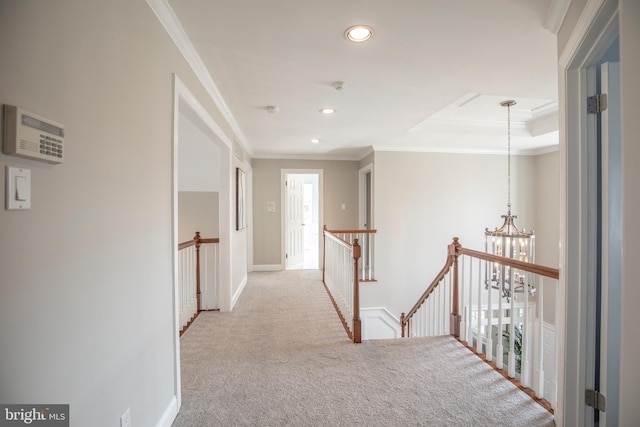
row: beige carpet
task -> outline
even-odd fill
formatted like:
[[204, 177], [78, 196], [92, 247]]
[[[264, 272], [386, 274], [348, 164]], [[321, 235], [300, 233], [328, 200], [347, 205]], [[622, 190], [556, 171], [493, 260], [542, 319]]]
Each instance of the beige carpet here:
[[553, 416], [448, 335], [435, 338], [367, 341], [359, 345], [350, 343], [324, 289], [317, 271], [251, 273], [245, 290], [232, 313], [202, 313], [181, 339], [182, 367], [182, 407], [173, 427], [201, 426], [554, 426]]

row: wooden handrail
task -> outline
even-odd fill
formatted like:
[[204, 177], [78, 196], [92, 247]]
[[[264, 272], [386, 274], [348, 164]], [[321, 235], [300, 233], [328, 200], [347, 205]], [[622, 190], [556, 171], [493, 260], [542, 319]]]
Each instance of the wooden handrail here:
[[[541, 389], [535, 391], [529, 388], [530, 378], [522, 384], [516, 377], [515, 364], [513, 316], [514, 316], [514, 299], [511, 299], [511, 306], [506, 308], [509, 312], [511, 331], [511, 348], [509, 352], [509, 371], [503, 370], [502, 359], [493, 359], [490, 334], [485, 344], [481, 338], [483, 334], [481, 324], [494, 325], [493, 321], [495, 308], [490, 305], [490, 296], [493, 291], [488, 282], [482, 280], [481, 275], [482, 267], [478, 265], [478, 284], [484, 287], [490, 295], [483, 310], [488, 310], [488, 321], [481, 312], [482, 299], [478, 293], [478, 313], [473, 321], [477, 323], [475, 348], [474, 349], [471, 319], [472, 301], [469, 293], [469, 303], [468, 322], [464, 329], [464, 337], [460, 335], [462, 318], [459, 312], [459, 290], [461, 286], [458, 268], [460, 255], [464, 255], [477, 259], [479, 264], [483, 261], [518, 270], [532, 273], [538, 276], [559, 280], [559, 269], [531, 263], [492, 254], [464, 248], [459, 243], [459, 239], [455, 236], [452, 243], [448, 245], [447, 258], [444, 266], [416, 303], [407, 314], [401, 313], [401, 322], [402, 338], [413, 334], [421, 336], [429, 336], [424, 326], [428, 321], [420, 310], [431, 310], [436, 304], [440, 304], [435, 310], [435, 317], [430, 318], [431, 323], [439, 322], [438, 318], [442, 313], [446, 315], [449, 302], [447, 297], [434, 301], [433, 307], [427, 299], [442, 282], [446, 292], [451, 291], [449, 333], [522, 390], [548, 410], [553, 413], [552, 407], [541, 395]], [[502, 336], [499, 335], [499, 344], [496, 348], [496, 357], [503, 358], [506, 353], [502, 353]], [[498, 328], [502, 328], [504, 310], [500, 305], [498, 309], [499, 313]], [[527, 324], [527, 303], [525, 298], [523, 324]], [[543, 337], [541, 317], [539, 323], [540, 332], [539, 337]], [[542, 372], [543, 362], [539, 362], [539, 371]], [[539, 349], [541, 361], [543, 349]], [[470, 293], [473, 283], [469, 282]], [[439, 298], [436, 293], [431, 298]], [[540, 306], [540, 315], [542, 315], [542, 306]], [[528, 372], [526, 366], [522, 372]], [[449, 280], [444, 280], [449, 273]], [[442, 328], [435, 331], [442, 333]], [[530, 363], [525, 359], [524, 364]], [[420, 325], [413, 325], [416, 321]]]
[[559, 279], [559, 270], [557, 269], [545, 266], [526, 262], [479, 251], [469, 249], [459, 246], [456, 250], [457, 254], [466, 255], [491, 262], [508, 267], [510, 267], [529, 272], [539, 275], [555, 279]]
[[[181, 250], [186, 248], [192, 246], [196, 245], [197, 243], [196, 237], [192, 239], [178, 244], [178, 250]], [[219, 243], [219, 238], [199, 238], [199, 242], [202, 244], [206, 244]], [[200, 236], [199, 235], [199, 232], [196, 232], [196, 236]]]
[[444, 278], [449, 271], [452, 265], [454, 259], [452, 255], [448, 255], [445, 264], [438, 274], [418, 300], [407, 314], [401, 312], [402, 337], [405, 337], [405, 327], [411, 318], [415, 313], [422, 305], [433, 291]]
[[465, 255], [490, 262], [496, 263], [503, 266], [512, 268], [555, 279], [559, 279], [559, 270], [554, 268], [522, 261], [462, 247], [459, 243], [459, 239], [455, 236], [452, 243], [448, 247], [448, 252], [447, 259], [444, 266], [433, 281], [407, 314], [401, 312], [401, 319], [402, 337], [405, 337], [405, 329], [411, 318], [422, 305], [442, 280], [452, 267], [454, 267], [452, 307], [450, 330], [451, 335], [458, 337], [460, 321], [461, 317], [459, 313], [458, 300], [459, 279], [458, 278], [458, 265], [457, 260], [460, 255]]

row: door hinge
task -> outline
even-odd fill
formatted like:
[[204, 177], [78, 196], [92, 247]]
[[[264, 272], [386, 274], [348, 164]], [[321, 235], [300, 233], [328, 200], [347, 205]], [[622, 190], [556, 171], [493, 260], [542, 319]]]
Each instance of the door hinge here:
[[606, 404], [606, 399], [604, 395], [599, 392], [595, 390], [591, 390], [587, 389], [585, 392], [585, 404], [596, 409], [600, 411], [605, 412]]
[[598, 94], [587, 98], [587, 112], [590, 114], [599, 114], [607, 109], [607, 94]]

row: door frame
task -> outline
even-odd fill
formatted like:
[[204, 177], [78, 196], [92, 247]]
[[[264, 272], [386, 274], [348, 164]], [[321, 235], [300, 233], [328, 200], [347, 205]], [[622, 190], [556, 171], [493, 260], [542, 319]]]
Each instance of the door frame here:
[[[290, 174], [301, 174], [318, 175], [318, 230], [319, 236], [322, 236], [323, 222], [323, 169], [281, 169], [281, 210], [281, 262], [282, 270], [286, 270], [286, 235], [287, 227], [285, 203], [286, 193], [286, 176]], [[318, 266], [322, 266], [323, 242], [322, 244], [323, 239], [319, 238], [318, 258]]]
[[374, 165], [372, 163], [365, 166], [359, 170], [359, 224], [357, 228], [364, 227], [366, 219], [366, 203], [367, 199], [366, 192], [366, 177], [367, 173], [371, 173], [371, 181], [370, 185], [371, 189], [370, 201], [370, 223], [366, 225], [368, 229], [373, 229], [374, 220], [373, 215], [374, 192], [373, 189], [373, 171]]
[[172, 228], [173, 312], [174, 388], [176, 410], [180, 410], [181, 404], [180, 345], [178, 270], [178, 190], [179, 168], [179, 121], [180, 111], [188, 111], [190, 115], [196, 118], [216, 137], [211, 140], [220, 147], [219, 233], [219, 275], [218, 300], [222, 311], [230, 311], [231, 292], [231, 234], [233, 213], [231, 168], [232, 160], [232, 142], [193, 94], [177, 75], [173, 74], [174, 95], [173, 104], [173, 113], [172, 196], [171, 200], [172, 214]]
[[596, 164], [590, 156], [588, 141], [596, 137], [594, 119], [586, 113], [586, 98], [590, 96], [589, 71], [618, 35], [618, 0], [588, 0], [559, 60], [559, 98], [560, 158], [561, 172], [560, 205], [560, 276], [556, 308], [556, 337], [558, 380], [556, 422], [558, 426], [586, 425], [590, 418], [584, 400], [584, 393], [590, 381], [587, 372], [593, 365], [593, 358], [585, 356], [593, 338], [589, 333], [588, 325], [591, 321], [588, 314], [594, 294], [586, 283], [593, 278], [594, 270], [592, 265], [595, 231], [592, 227], [597, 226], [598, 206], [593, 200], [597, 194]]

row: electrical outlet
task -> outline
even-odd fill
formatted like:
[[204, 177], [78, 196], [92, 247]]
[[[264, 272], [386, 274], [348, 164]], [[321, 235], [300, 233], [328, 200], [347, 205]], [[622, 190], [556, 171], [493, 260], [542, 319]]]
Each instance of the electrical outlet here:
[[121, 417], [120, 420], [120, 427], [131, 427], [131, 421], [130, 408], [127, 408], [127, 409]]

